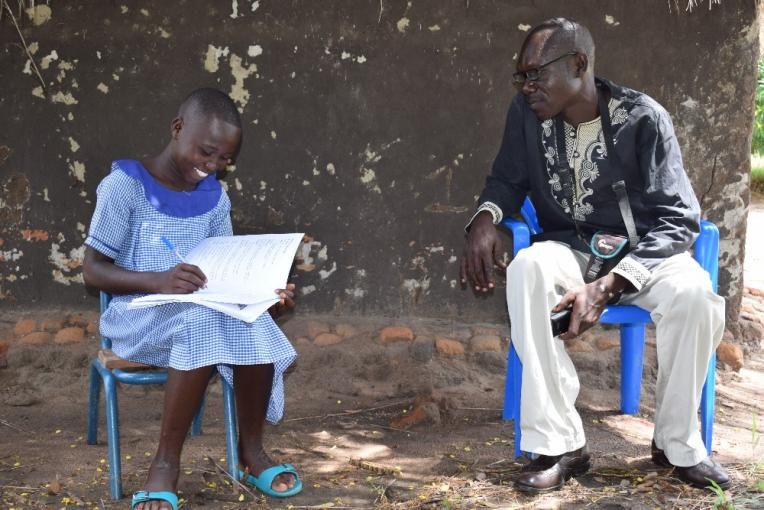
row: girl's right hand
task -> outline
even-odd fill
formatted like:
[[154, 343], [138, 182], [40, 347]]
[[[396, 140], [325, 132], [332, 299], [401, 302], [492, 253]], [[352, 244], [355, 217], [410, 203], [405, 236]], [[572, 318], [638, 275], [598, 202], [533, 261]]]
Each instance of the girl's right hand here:
[[185, 263], [181, 263], [164, 272], [158, 273], [159, 277], [157, 292], [167, 294], [185, 294], [192, 293], [206, 285], [207, 278], [198, 266]]

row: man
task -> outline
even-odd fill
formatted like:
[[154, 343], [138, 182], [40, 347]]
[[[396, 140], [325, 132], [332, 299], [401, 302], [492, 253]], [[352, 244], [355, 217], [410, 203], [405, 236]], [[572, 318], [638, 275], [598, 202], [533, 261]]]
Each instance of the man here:
[[[461, 281], [482, 293], [494, 288], [493, 265], [503, 268], [503, 250], [494, 227], [504, 216], [517, 213], [527, 195], [533, 200], [543, 233], [507, 267], [507, 296], [513, 343], [524, 366], [521, 411], [522, 449], [536, 455], [514, 482], [519, 490], [535, 493], [558, 489], [572, 476], [585, 473], [591, 464], [581, 419], [574, 407], [580, 382], [563, 344], [595, 324], [608, 301], [632, 304], [648, 309], [656, 326], [658, 366], [653, 461], [664, 466], [675, 466], [675, 475], [693, 486], [706, 487], [710, 478], [725, 489], [731, 482], [723, 467], [707, 455], [699, 431], [697, 410], [709, 360], [724, 331], [724, 300], [714, 293], [707, 273], [687, 254], [699, 232], [699, 206], [687, 177], [669, 115], [657, 102], [643, 94], [594, 77], [594, 43], [588, 29], [573, 21], [557, 17], [532, 29], [523, 43], [513, 81], [518, 90], [509, 110], [502, 144], [470, 224], [461, 269]], [[589, 240], [599, 230], [630, 237], [631, 250], [613, 269], [594, 275], [585, 269], [590, 255]], [[572, 311], [568, 331], [553, 338], [549, 314], [569, 307]], [[625, 193], [612, 185], [621, 178], [625, 183]]]

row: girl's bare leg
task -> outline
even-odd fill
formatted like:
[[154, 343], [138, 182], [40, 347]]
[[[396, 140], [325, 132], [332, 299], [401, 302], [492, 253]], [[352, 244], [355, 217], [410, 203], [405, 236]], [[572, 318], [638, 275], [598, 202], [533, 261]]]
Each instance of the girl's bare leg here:
[[[190, 425], [200, 403], [215, 366], [210, 366], [187, 371], [182, 371], [169, 368], [165, 392], [160, 439], [157, 451], [150, 467], [146, 483], [143, 490], [150, 491], [166, 491], [177, 492], [177, 485], [182, 447], [189, 430]], [[172, 507], [165, 501], [150, 501], [136, 506], [136, 510], [168, 510]]]
[[[243, 470], [248, 468], [250, 473], [257, 476], [265, 469], [275, 464], [264, 451], [262, 440], [266, 414], [273, 382], [274, 368], [272, 364], [265, 365], [243, 365], [234, 367], [234, 385], [239, 427], [239, 460]], [[271, 488], [276, 491], [285, 491], [294, 486], [295, 480], [293, 475], [284, 473], [274, 479]]]

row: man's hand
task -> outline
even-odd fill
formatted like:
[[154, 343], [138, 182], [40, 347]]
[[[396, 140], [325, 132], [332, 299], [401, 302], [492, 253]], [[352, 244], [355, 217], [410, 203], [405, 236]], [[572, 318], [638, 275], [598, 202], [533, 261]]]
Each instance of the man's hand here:
[[607, 303], [614, 297], [620, 295], [628, 285], [628, 281], [616, 273], [610, 273], [591, 283], [569, 290], [551, 312], [558, 312], [572, 304], [572, 310], [570, 324], [567, 332], [558, 337], [566, 341], [571, 340], [597, 323]]
[[269, 308], [269, 312], [274, 319], [275, 319], [295, 307], [294, 296], [295, 284], [289, 283], [286, 289], [276, 289], [276, 294], [280, 296], [280, 301]]
[[485, 292], [495, 287], [494, 280], [494, 264], [504, 270], [506, 266], [502, 259], [503, 251], [502, 244], [497, 234], [492, 215], [487, 211], [483, 211], [476, 216], [471, 225], [467, 238], [460, 266], [460, 280], [462, 285], [466, 284], [468, 280], [475, 290]]
[[159, 273], [156, 282], [156, 292], [166, 294], [185, 294], [192, 293], [201, 288], [206, 284], [207, 278], [199, 267], [195, 265], [185, 263], [181, 263], [166, 271]]

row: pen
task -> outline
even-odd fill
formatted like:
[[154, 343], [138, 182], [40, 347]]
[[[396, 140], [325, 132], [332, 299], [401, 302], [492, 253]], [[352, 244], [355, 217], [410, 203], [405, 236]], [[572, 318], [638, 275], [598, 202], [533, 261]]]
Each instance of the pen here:
[[185, 260], [174, 245], [167, 237], [163, 236], [159, 237], [163, 243], [169, 250], [175, 254], [182, 263], [185, 263]]

